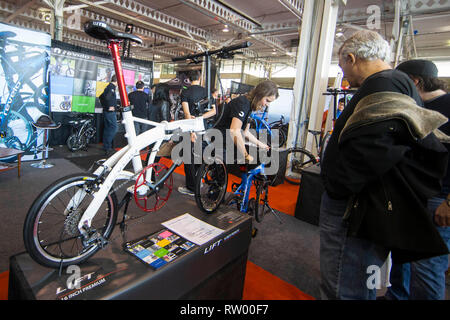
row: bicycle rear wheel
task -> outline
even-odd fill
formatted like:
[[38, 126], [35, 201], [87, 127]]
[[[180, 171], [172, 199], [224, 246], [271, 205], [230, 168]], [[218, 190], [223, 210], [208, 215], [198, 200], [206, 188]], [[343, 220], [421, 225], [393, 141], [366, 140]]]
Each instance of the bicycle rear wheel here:
[[268, 185], [263, 183], [258, 183], [256, 189], [256, 196], [254, 212], [255, 220], [258, 222], [262, 222], [266, 212], [266, 204], [268, 200]]
[[287, 165], [286, 169], [285, 180], [290, 183], [296, 185], [300, 185], [301, 171], [317, 163], [317, 159], [313, 154], [306, 150], [301, 148], [293, 148], [288, 151]]
[[215, 212], [222, 202], [226, 194], [228, 178], [226, 166], [221, 159], [217, 158], [210, 164], [203, 163], [200, 167], [197, 173], [195, 183], [195, 199], [199, 208], [206, 213], [211, 213]]
[[[74, 264], [78, 264], [88, 259], [100, 249], [101, 245], [97, 240], [88, 245], [83, 242], [83, 238], [78, 229], [78, 224], [84, 212], [96, 195], [89, 186], [96, 176], [89, 174], [74, 174], [56, 181], [43, 191], [34, 202], [28, 212], [24, 224], [23, 233], [25, 248], [33, 259], [41, 265], [52, 268], [63, 267]], [[118, 211], [116, 194], [112, 193], [106, 197], [91, 224], [91, 231], [95, 231], [106, 240], [110, 236], [116, 223]]]

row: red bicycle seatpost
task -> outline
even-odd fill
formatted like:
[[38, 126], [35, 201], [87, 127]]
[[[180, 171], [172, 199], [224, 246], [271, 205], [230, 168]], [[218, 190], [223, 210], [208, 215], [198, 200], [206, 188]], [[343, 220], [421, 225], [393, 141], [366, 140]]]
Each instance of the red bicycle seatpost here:
[[120, 97], [122, 106], [125, 107], [129, 106], [129, 101], [126, 89], [123, 73], [121, 60], [119, 50], [119, 43], [114, 41], [110, 41], [108, 48], [110, 49], [112, 56], [119, 90]]

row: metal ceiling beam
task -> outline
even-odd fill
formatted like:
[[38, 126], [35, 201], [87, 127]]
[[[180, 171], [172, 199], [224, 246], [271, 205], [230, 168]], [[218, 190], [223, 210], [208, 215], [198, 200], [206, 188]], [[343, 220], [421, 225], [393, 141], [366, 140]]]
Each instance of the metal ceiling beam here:
[[207, 31], [187, 23], [186, 22], [169, 15], [143, 4], [132, 0], [110, 0], [109, 2], [128, 11], [133, 12], [141, 16], [168, 26], [187, 33], [200, 38], [204, 40], [209, 37]]
[[11, 15], [4, 19], [4, 23], [8, 23], [15, 18], [20, 15], [29, 8], [37, 2], [37, 0], [33, 0], [26, 3], [21, 7], [14, 11]]
[[301, 20], [302, 19], [303, 9], [303, 1], [301, 0], [278, 0], [281, 4], [297, 17], [297, 18]]
[[[242, 17], [224, 6], [213, 0], [179, 0], [180, 2], [213, 19], [225, 24], [238, 32], [248, 34], [259, 29], [257, 25], [246, 19], [242, 19]], [[266, 37], [255, 34], [254, 38], [262, 43], [285, 53], [287, 49], [282, 44], [280, 40], [274, 37]]]
[[253, 18], [249, 16], [241, 11], [232, 6], [224, 1], [220, 0], [216, 0], [216, 2], [220, 4], [234, 12], [246, 19], [250, 21], [260, 28], [262, 28], [262, 27], [261, 23], [257, 21]]
[[[122, 12], [100, 5], [84, 0], [76, 0], [84, 4], [91, 5], [89, 6], [95, 7], [103, 11], [119, 16], [125, 20], [123, 21], [132, 21], [136, 24], [136, 19], [139, 24], [144, 25], [149, 28], [157, 30], [164, 33], [170, 34], [172, 36], [186, 39], [187, 40], [191, 41], [193, 40], [189, 37], [179, 33], [162, 27], [149, 22], [131, 17], [129, 14]], [[209, 44], [205, 42], [200, 40], [195, 41], [205, 46], [209, 46]]]

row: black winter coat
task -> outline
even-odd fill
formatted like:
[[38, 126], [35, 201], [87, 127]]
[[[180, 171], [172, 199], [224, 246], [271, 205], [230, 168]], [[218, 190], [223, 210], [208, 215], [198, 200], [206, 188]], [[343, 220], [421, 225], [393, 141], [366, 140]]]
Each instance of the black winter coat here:
[[440, 181], [445, 174], [448, 161], [447, 150], [435, 135], [447, 140], [449, 138], [436, 129], [448, 120], [440, 114], [417, 106], [414, 100], [403, 94], [388, 92], [383, 92], [370, 95], [360, 101], [343, 129], [339, 138], [339, 149], [347, 155], [344, 159], [349, 167], [360, 164], [367, 169], [366, 176], [372, 177], [368, 183], [351, 197], [344, 219], [349, 221], [349, 235], [368, 239], [391, 250], [393, 262], [402, 263], [431, 257], [448, 253], [448, 249], [439, 234], [426, 207], [428, 199], [438, 194], [441, 189]]

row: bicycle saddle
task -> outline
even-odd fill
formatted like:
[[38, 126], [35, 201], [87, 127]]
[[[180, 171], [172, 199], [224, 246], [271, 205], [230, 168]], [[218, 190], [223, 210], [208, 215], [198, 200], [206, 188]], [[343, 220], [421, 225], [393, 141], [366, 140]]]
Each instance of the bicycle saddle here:
[[84, 24], [84, 31], [90, 36], [99, 40], [128, 40], [136, 42], [142, 44], [143, 40], [134, 35], [127, 33], [115, 31], [104, 22], [100, 21], [89, 21]]
[[321, 131], [309, 130], [308, 130], [311, 134], [316, 135], [318, 135], [322, 133]]

